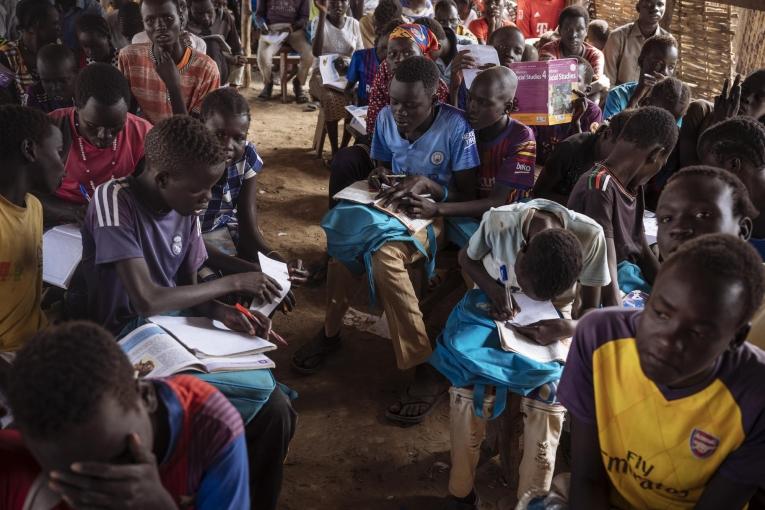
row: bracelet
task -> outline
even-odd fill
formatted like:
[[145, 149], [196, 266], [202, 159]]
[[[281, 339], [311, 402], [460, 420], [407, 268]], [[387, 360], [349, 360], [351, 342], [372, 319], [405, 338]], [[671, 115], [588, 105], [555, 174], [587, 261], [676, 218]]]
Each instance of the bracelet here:
[[443, 196], [440, 202], [446, 202], [448, 197], [448, 186], [444, 185], [443, 188]]

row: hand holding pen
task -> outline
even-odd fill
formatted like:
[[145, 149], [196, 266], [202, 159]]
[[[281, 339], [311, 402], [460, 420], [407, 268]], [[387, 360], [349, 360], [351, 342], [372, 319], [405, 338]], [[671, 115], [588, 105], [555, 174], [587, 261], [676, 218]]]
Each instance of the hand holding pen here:
[[508, 321], [513, 319], [521, 310], [519, 306], [512, 295], [514, 291], [520, 290], [511, 286], [509, 282], [509, 270], [505, 264], [500, 267], [500, 276], [501, 284], [498, 282], [495, 288], [488, 294], [494, 307], [490, 313], [493, 319], [500, 321]]
[[254, 327], [254, 334], [268, 340], [272, 340], [285, 346], [288, 345], [285, 339], [272, 330], [272, 320], [259, 312], [249, 310], [239, 303], [234, 306], [241, 314], [251, 322]]

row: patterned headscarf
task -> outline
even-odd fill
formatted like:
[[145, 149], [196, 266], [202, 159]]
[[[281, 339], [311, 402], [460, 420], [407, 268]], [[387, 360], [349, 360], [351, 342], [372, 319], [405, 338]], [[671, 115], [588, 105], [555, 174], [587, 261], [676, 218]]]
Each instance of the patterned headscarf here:
[[421, 49], [424, 55], [428, 55], [432, 51], [438, 50], [440, 46], [436, 36], [427, 28], [422, 25], [411, 23], [413, 24], [403, 24], [398, 26], [390, 33], [389, 40], [400, 38], [407, 38], [415, 42]]

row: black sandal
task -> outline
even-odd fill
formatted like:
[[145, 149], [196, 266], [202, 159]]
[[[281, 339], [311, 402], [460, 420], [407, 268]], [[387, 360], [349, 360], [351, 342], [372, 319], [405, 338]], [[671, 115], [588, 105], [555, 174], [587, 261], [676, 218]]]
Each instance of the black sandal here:
[[[449, 390], [444, 390], [434, 394], [412, 395], [410, 392], [411, 387], [408, 387], [397, 403], [400, 407], [398, 412], [393, 412], [390, 408], [386, 410], [385, 417], [390, 421], [403, 426], [409, 426], [419, 424], [429, 415], [445, 396]], [[401, 413], [409, 406], [426, 406], [424, 410], [416, 415], [408, 416]]]
[[322, 330], [315, 338], [298, 349], [292, 357], [291, 362], [291, 367], [295, 372], [305, 375], [311, 375], [320, 371], [323, 367], [327, 357], [341, 348], [342, 344], [340, 337], [338, 336], [328, 339]]

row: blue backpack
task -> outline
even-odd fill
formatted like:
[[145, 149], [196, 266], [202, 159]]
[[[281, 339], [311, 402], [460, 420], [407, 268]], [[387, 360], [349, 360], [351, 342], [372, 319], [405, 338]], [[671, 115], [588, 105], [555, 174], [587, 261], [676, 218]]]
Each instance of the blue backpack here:
[[476, 416], [483, 417], [483, 402], [486, 386], [494, 386], [496, 390], [495, 404], [491, 419], [496, 418], [504, 411], [508, 391], [527, 396], [540, 386], [559, 380], [563, 366], [557, 362], [538, 362], [513, 352], [509, 352], [502, 349], [496, 324], [485, 312], [492, 305], [487, 295], [479, 289], [469, 290], [449, 316], [444, 330], [438, 338], [435, 349], [429, 361], [439, 371], [456, 387], [474, 386], [473, 402]]
[[414, 238], [401, 221], [385, 213], [367, 205], [341, 200], [334, 208], [330, 209], [320, 224], [326, 233], [328, 254], [345, 265], [354, 274], [359, 275], [367, 272], [370, 292], [370, 303], [375, 304], [375, 289], [372, 264], [372, 255], [386, 243], [398, 241], [411, 242], [427, 259], [426, 269], [428, 278], [432, 276], [435, 265], [436, 245], [435, 233], [432, 224], [427, 227], [429, 249], [426, 251], [421, 242]]

